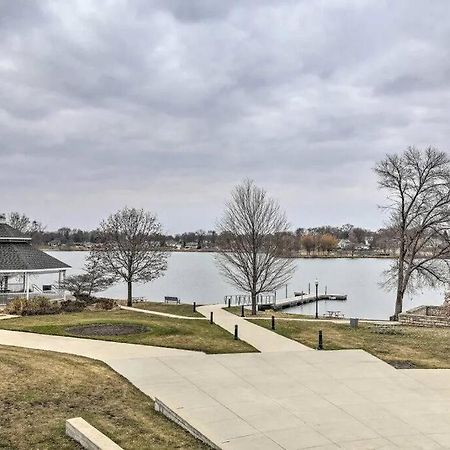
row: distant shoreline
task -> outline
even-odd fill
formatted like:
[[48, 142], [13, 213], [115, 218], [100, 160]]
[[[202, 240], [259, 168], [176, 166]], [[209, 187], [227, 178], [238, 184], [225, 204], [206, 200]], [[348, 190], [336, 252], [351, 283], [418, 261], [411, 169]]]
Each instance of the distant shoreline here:
[[[304, 259], [395, 259], [396, 255], [384, 255], [367, 253], [363, 254], [355, 253], [354, 255], [348, 254], [332, 254], [328, 255], [326, 254], [322, 255], [314, 254], [309, 255], [301, 254], [294, 254], [284, 255], [285, 258]], [[58, 252], [62, 251], [73, 252], [86, 252], [90, 251], [90, 248], [82, 248], [77, 246], [59, 247], [50, 247], [44, 246], [39, 248], [44, 251], [53, 251]], [[165, 248], [161, 248], [161, 250], [172, 253], [217, 253], [217, 249], [183, 249]]]

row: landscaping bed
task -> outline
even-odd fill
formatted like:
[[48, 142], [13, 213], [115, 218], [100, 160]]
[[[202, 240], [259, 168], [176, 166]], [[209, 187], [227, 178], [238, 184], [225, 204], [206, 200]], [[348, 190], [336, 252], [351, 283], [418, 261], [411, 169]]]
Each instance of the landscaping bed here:
[[[347, 349], [362, 349], [398, 368], [450, 368], [450, 328], [429, 328], [408, 326], [390, 325], [379, 326], [367, 323], [360, 323], [358, 328], [354, 329], [347, 324], [337, 324], [323, 321], [317, 322], [313, 320], [303, 321], [280, 321], [276, 321], [276, 332], [310, 347], [316, 348], [318, 340], [318, 331], [323, 330], [324, 350]], [[269, 329], [271, 328], [271, 320], [258, 319], [249, 321]]]
[[82, 448], [65, 435], [65, 419], [81, 416], [126, 450], [157, 449], [204, 449], [208, 448], [178, 426], [155, 411], [153, 401], [133, 386], [128, 381], [100, 362], [80, 357], [20, 348], [0, 346], [0, 371], [2, 378], [0, 385], [0, 415], [1, 419], [0, 434], [0, 448], [21, 450], [36, 449], [56, 450], [77, 449]]
[[126, 325], [141, 327], [142, 331], [138, 333], [105, 335], [93, 334], [86, 335], [86, 337], [111, 341], [202, 351], [208, 353], [232, 353], [257, 351], [252, 347], [243, 341], [235, 341], [232, 335], [216, 325], [202, 320], [189, 320], [165, 317], [122, 310], [113, 310], [111, 311], [87, 311], [49, 315], [39, 315], [22, 317], [0, 321], [0, 329], [5, 329], [55, 335], [81, 337], [76, 332], [70, 331], [71, 327], [79, 327], [105, 325]]

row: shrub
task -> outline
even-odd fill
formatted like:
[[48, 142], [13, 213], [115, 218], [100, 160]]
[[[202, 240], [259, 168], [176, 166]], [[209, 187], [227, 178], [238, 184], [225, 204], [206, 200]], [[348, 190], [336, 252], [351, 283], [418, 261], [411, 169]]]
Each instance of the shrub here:
[[86, 305], [87, 304], [83, 301], [76, 299], [74, 300], [67, 300], [60, 302], [60, 305], [61, 311], [66, 312], [79, 312], [85, 309]]
[[114, 308], [116, 304], [115, 300], [114, 299], [104, 298], [97, 298], [96, 297], [95, 302], [91, 303], [92, 308], [95, 309], [106, 310], [110, 310]]
[[5, 309], [6, 313], [26, 316], [24, 315], [36, 315], [51, 314], [55, 314], [60, 312], [60, 307], [58, 304], [50, 302], [49, 298], [43, 297], [35, 297], [30, 299], [22, 298], [18, 298], [8, 303]]

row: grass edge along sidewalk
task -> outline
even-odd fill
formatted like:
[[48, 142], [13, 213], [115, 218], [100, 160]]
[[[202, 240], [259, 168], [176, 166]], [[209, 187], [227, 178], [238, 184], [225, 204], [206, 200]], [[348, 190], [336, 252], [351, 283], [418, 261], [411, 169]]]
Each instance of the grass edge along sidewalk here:
[[[205, 320], [185, 320], [121, 310], [113, 311], [88, 311], [50, 315], [30, 316], [19, 317], [0, 321], [0, 329], [29, 332], [43, 334], [102, 340], [109, 341], [199, 351], [207, 353], [240, 353], [257, 351], [246, 342], [233, 340], [233, 336], [218, 326]], [[135, 325], [147, 328], [141, 332], [132, 334], [103, 336], [95, 335], [86, 335], [80, 336], [67, 328], [80, 327], [97, 324], [126, 325]]]
[[[330, 322], [309, 320], [296, 321], [276, 320], [274, 332], [294, 340], [311, 348], [317, 348], [319, 330], [323, 330], [324, 350], [361, 349], [398, 368], [433, 368], [450, 369], [450, 328], [430, 328], [394, 325], [381, 325], [366, 323], [360, 323], [357, 329], [352, 328], [347, 324], [338, 324]], [[256, 319], [246, 318], [250, 322], [270, 330], [272, 324], [270, 319]]]

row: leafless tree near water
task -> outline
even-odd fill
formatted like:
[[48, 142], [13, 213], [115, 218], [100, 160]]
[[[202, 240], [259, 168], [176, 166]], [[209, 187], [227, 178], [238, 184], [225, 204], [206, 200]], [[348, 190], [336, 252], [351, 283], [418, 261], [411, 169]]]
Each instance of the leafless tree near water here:
[[405, 293], [424, 286], [435, 287], [449, 282], [450, 268], [448, 259], [450, 255], [450, 161], [447, 154], [431, 147], [422, 151], [411, 147], [401, 154], [388, 155], [376, 165], [375, 171], [379, 179], [379, 186], [388, 191], [388, 202], [385, 207], [390, 213], [389, 227], [394, 231], [398, 249], [398, 257], [386, 274], [386, 285], [396, 289], [395, 318], [403, 309], [403, 301]]
[[256, 307], [257, 295], [264, 292], [271, 292], [283, 286], [292, 277], [294, 270], [293, 260], [280, 257], [281, 251], [283, 247], [282, 234], [289, 229], [285, 215], [276, 201], [268, 197], [266, 191], [256, 186], [252, 180], [246, 180], [241, 184], [235, 187], [231, 196], [231, 200], [227, 203], [223, 216], [218, 225], [218, 230], [223, 240], [216, 258], [217, 265], [225, 278], [235, 286], [251, 295], [252, 305], [252, 314], [256, 314]]
[[128, 306], [132, 306], [132, 286], [134, 282], [149, 282], [163, 275], [167, 267], [167, 253], [159, 249], [154, 240], [156, 235], [161, 234], [161, 226], [155, 215], [141, 209], [129, 208], [125, 207], [102, 222], [99, 229], [101, 242], [94, 252], [105, 274], [110, 274], [118, 280], [123, 279], [127, 284], [128, 289], [127, 302]]

